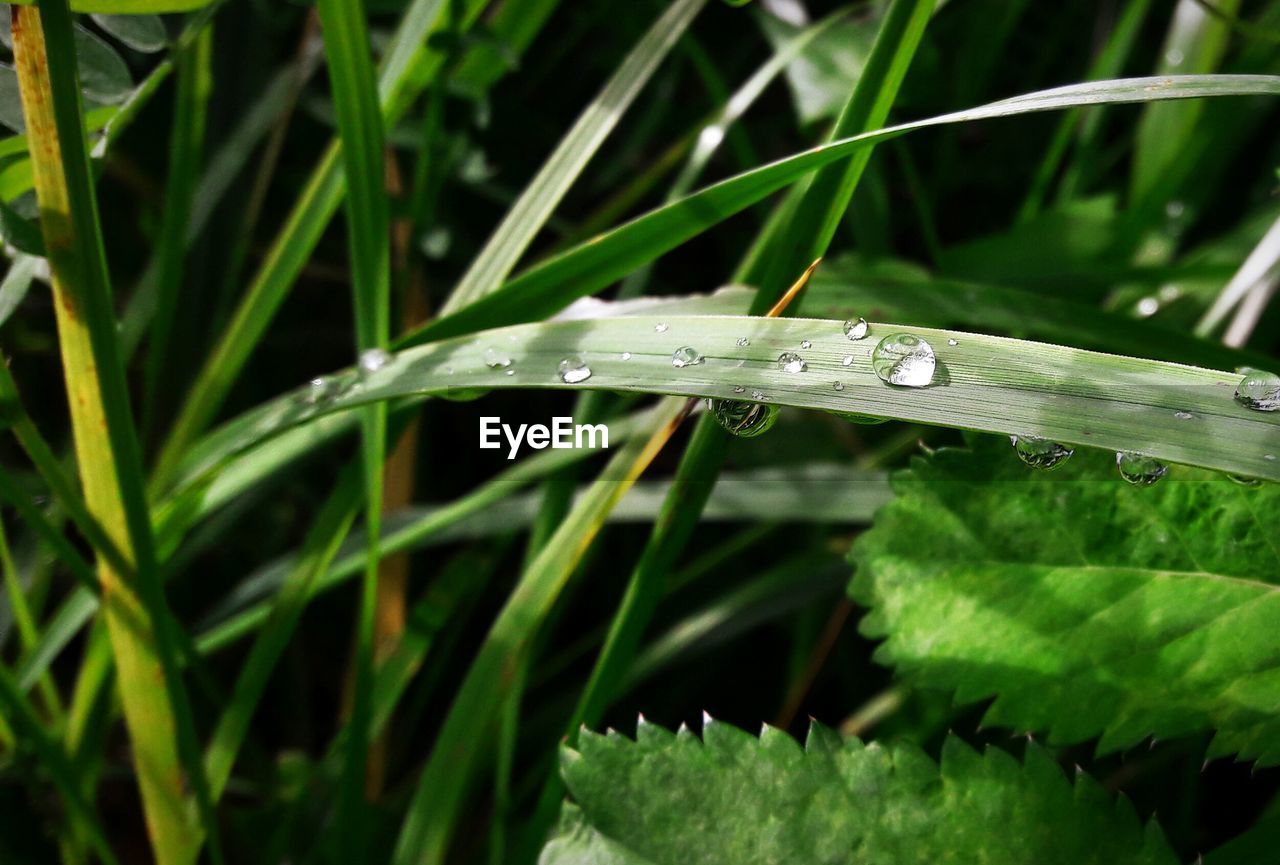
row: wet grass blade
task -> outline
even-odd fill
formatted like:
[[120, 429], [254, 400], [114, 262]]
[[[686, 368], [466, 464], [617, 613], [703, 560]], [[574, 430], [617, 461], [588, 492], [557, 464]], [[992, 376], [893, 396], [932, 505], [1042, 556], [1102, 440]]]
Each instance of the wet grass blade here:
[[675, 0], [644, 35], [620, 65], [601, 91], [583, 112], [512, 207], [452, 292], [441, 311], [445, 315], [497, 290], [507, 278], [567, 192], [707, 0]]

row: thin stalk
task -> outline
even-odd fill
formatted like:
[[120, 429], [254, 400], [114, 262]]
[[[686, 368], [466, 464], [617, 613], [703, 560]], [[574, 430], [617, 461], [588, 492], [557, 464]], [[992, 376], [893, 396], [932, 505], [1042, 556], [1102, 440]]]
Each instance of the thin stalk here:
[[[213, 824], [198, 754], [193, 762], [194, 731], [173, 648], [172, 627], [155, 566], [149, 515], [141, 482], [144, 474], [117, 342], [116, 324], [84, 133], [71, 18], [66, 0], [45, 0], [38, 8], [14, 7], [12, 26], [14, 51], [44, 238], [49, 255], [59, 338], [78, 460], [87, 506], [122, 552], [136, 563], [133, 579], [102, 562], [99, 567], [105, 616], [119, 672], [120, 687], [153, 852], [160, 865], [185, 865], [195, 860], [200, 822], [189, 803], [185, 783], [193, 785], [205, 825]], [[211, 847], [215, 860], [220, 860], [216, 843]]]
[[[0, 521], [0, 566], [11, 613], [23, 653], [30, 651], [38, 642], [39, 632], [16, 566], [11, 554], [7, 534], [2, 521]], [[47, 673], [40, 678], [38, 688], [48, 717], [56, 727], [62, 725], [63, 707], [51, 676]]]
[[[362, 0], [320, 0], [319, 10], [329, 74], [337, 116], [344, 172], [347, 181], [346, 218], [351, 261], [356, 338], [362, 369], [370, 366], [372, 358], [382, 356], [389, 341], [390, 257], [390, 208], [385, 183], [383, 123]], [[362, 459], [364, 475], [366, 562], [356, 626], [353, 691], [345, 760], [337, 813], [339, 837], [347, 860], [356, 862], [365, 852], [364, 792], [368, 767], [369, 728], [372, 692], [375, 618], [377, 606], [387, 407], [384, 402], [364, 409], [362, 420]]]

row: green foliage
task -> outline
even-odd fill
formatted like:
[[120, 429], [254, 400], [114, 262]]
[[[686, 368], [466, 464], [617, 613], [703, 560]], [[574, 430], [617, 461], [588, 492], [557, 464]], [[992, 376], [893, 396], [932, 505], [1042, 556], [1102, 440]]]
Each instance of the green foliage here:
[[1188, 471], [1149, 490], [1120, 481], [1109, 454], [1084, 451], [1051, 472], [1037, 472], [1019, 463], [1011, 449], [983, 440], [967, 451], [946, 449], [915, 461], [893, 481], [898, 495], [854, 548], [853, 598], [873, 608], [862, 627], [868, 635], [887, 638], [878, 655], [922, 684], [953, 689], [961, 702], [995, 697], [984, 723], [1050, 733], [1052, 743], [1076, 743], [1098, 737], [1101, 752], [1131, 747], [1147, 736], [1164, 738], [1216, 730], [1211, 752], [1276, 763], [1280, 694], [1273, 671], [1280, 659], [1275, 637], [1280, 559], [1274, 528], [1280, 516], [1280, 491], [1273, 484], [1253, 488], [1216, 476]]
[[685, 728], [674, 735], [641, 719], [634, 744], [615, 733], [581, 735], [576, 751], [563, 754], [563, 774], [577, 805], [567, 807], [557, 834], [542, 853], [542, 865], [671, 865], [693, 861], [715, 865], [803, 862], [884, 864], [982, 861], [989, 863], [1176, 863], [1156, 828], [1144, 830], [1126, 803], [1117, 804], [1087, 775], [1069, 783], [1058, 765], [1039, 747], [1029, 745], [1023, 764], [994, 747], [981, 755], [955, 738], [947, 739], [939, 766], [913, 745], [864, 745], [813, 724], [803, 749], [786, 734], [767, 726], [759, 739], [707, 717], [700, 741]]

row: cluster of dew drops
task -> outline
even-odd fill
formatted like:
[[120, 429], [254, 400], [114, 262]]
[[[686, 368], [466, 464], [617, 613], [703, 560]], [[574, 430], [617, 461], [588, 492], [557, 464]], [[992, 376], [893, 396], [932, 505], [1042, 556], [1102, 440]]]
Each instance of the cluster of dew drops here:
[[[872, 369], [881, 380], [895, 387], [923, 388], [932, 384], [937, 366], [936, 353], [926, 340], [907, 333], [892, 333], [879, 340], [871, 354]], [[768, 431], [776, 422], [780, 407], [767, 403], [768, 397], [760, 390], [752, 390], [749, 400], [707, 398], [708, 410], [720, 426], [737, 437], [756, 437]], [[1235, 400], [1249, 409], [1265, 412], [1280, 411], [1280, 375], [1244, 367], [1243, 378], [1235, 390]], [[1016, 454], [1025, 465], [1049, 471], [1066, 462], [1074, 453], [1074, 448], [1034, 435], [1014, 435], [1009, 438]], [[1117, 469], [1124, 480], [1139, 486], [1153, 485], [1168, 473], [1168, 465], [1140, 452], [1116, 452]], [[334, 377], [314, 378], [303, 400], [313, 406], [333, 400], [351, 384]], [[557, 374], [565, 384], [580, 384], [593, 376], [588, 364], [575, 354], [560, 359]], [[376, 347], [361, 353], [358, 362], [358, 380], [381, 370], [393, 360], [391, 353]], [[704, 358], [693, 346], [681, 346], [672, 353], [671, 365], [678, 370], [704, 363]], [[807, 372], [808, 364], [798, 352], [788, 351], [779, 354], [776, 364], [783, 373], [796, 374]], [[513, 361], [508, 353], [489, 347], [483, 356], [486, 367], [513, 375]], [[843, 322], [843, 333], [850, 341], [861, 341], [870, 334], [870, 324], [863, 318]], [[1176, 411], [1174, 416], [1183, 421], [1195, 418], [1190, 412]], [[660, 322], [654, 326], [655, 333], [667, 333], [668, 325]], [[854, 355], [845, 355], [841, 366], [852, 367]], [[831, 386], [839, 393], [845, 389], [844, 383], [836, 379]], [[749, 338], [741, 337], [735, 342], [738, 347], [750, 346]], [[801, 341], [800, 349], [812, 348], [811, 340]], [[744, 386], [734, 386], [735, 394], [746, 394]], [[1233, 477], [1237, 481], [1254, 485], [1258, 481]], [[631, 352], [622, 352], [621, 360], [631, 360]], [[1269, 452], [1264, 458], [1273, 462], [1277, 457]], [[852, 419], [866, 421], [859, 415], [846, 415]], [[950, 338], [947, 345], [956, 346], [958, 341]]]

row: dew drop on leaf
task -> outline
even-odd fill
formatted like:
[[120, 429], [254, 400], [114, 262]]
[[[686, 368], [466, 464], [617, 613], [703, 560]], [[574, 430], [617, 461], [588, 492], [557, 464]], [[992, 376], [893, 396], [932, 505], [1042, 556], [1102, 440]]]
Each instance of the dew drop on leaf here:
[[559, 376], [564, 383], [569, 384], [581, 383], [591, 377], [592, 373], [586, 363], [579, 356], [569, 356], [564, 358], [559, 362], [558, 369]]
[[872, 355], [873, 368], [880, 378], [891, 385], [916, 388], [928, 386], [932, 382], [936, 366], [936, 357], [930, 343], [913, 335], [899, 333], [886, 336], [876, 346]]
[[809, 340], [802, 340], [800, 347], [803, 349], [808, 349], [812, 348], [812, 342]]
[[1014, 435], [1009, 437], [1017, 455], [1022, 462], [1031, 467], [1049, 470], [1063, 463], [1073, 455], [1074, 449], [1053, 441], [1034, 436]]
[[719, 399], [707, 399], [707, 406], [712, 415], [720, 426], [733, 435], [746, 438], [758, 436], [766, 432], [775, 424], [779, 411], [778, 407], [754, 402]]
[[745, 337], [737, 338], [736, 345], [739, 347], [745, 347], [750, 345], [749, 339]]
[[800, 355], [793, 352], [784, 352], [778, 356], [778, 365], [781, 370], [785, 372], [794, 374], [807, 370], [807, 364]]
[[854, 358], [851, 354], [843, 358], [842, 362], [842, 366], [848, 367], [852, 365]]
[[483, 361], [488, 368], [497, 370], [504, 369], [512, 365], [512, 359], [510, 355], [502, 350], [491, 347], [484, 352]]
[[657, 323], [654, 327], [654, 331], [659, 334], [667, 332], [669, 326], [665, 323]]
[[358, 361], [358, 366], [361, 374], [365, 375], [374, 373], [391, 363], [392, 357], [389, 352], [381, 348], [372, 348], [360, 353]]
[[1149, 486], [1160, 480], [1168, 471], [1168, 466], [1152, 457], [1132, 452], [1117, 452], [1116, 457], [1117, 466], [1123, 479], [1134, 485]]
[[1256, 369], [1248, 369], [1235, 391], [1235, 399], [1243, 405], [1254, 410], [1268, 412], [1280, 410], [1280, 375]]
[[704, 359], [692, 346], [684, 346], [676, 350], [672, 356], [672, 366], [676, 368], [682, 368], [697, 365], [702, 363]]
[[856, 321], [852, 320], [845, 321], [843, 325], [843, 331], [847, 338], [854, 341], [863, 339], [868, 335], [869, 329], [869, 324], [865, 319], [860, 317]]
[[1180, 420], [1186, 420], [1193, 419], [1194, 415], [1189, 412], [1180, 410], [1174, 412], [1174, 417]]
[[833, 382], [833, 389], [838, 392], [845, 390], [845, 385], [841, 382], [837, 380]]
[[625, 361], [629, 361], [632, 357], [632, 353], [628, 351], [624, 351], [621, 355], [621, 360]]
[[311, 379], [304, 400], [305, 404], [315, 406], [329, 402], [338, 395], [339, 387], [337, 380], [333, 377], [324, 376]]

